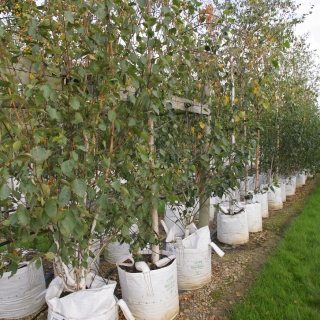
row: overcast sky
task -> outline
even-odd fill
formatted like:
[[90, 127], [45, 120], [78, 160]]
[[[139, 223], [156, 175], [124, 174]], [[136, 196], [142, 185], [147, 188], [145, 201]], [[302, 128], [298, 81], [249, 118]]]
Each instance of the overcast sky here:
[[311, 49], [317, 49], [318, 54], [320, 54], [320, 0], [297, 0], [298, 3], [301, 3], [301, 7], [300, 7], [298, 12], [300, 15], [304, 13], [308, 13], [312, 4], [315, 7], [311, 10], [312, 14], [307, 16], [304, 23], [297, 26], [296, 30], [297, 34], [301, 35], [310, 31], [309, 42], [311, 45]]

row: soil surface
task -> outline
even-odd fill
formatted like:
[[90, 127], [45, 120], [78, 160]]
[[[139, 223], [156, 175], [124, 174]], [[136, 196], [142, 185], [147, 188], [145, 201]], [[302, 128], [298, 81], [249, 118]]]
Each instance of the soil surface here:
[[[295, 195], [287, 198], [282, 210], [276, 211], [269, 211], [269, 218], [263, 219], [263, 231], [255, 233], [250, 233], [250, 238], [248, 243], [236, 246], [231, 246], [223, 244], [213, 237], [213, 241], [225, 252], [224, 258], [219, 258], [216, 254], [212, 253], [212, 278], [211, 282], [200, 289], [192, 291], [179, 292], [180, 308], [179, 315], [173, 320], [196, 320], [200, 319], [213, 320], [227, 320], [229, 311], [233, 304], [241, 300], [250, 288], [264, 262], [274, 249], [283, 236], [285, 230], [290, 224], [293, 219], [300, 214], [304, 204], [315, 188], [320, 179], [320, 175], [315, 178], [308, 178], [305, 186], [296, 189]], [[105, 261], [100, 261], [100, 274], [104, 277], [114, 280], [118, 280], [117, 271], [115, 265], [110, 264]], [[20, 320], [43, 320], [47, 319], [47, 309], [45, 305], [39, 312]], [[121, 288], [118, 285], [114, 294], [121, 299]], [[50, 263], [44, 263], [46, 273], [50, 272]], [[125, 320], [121, 310], [119, 320]], [[215, 229], [215, 221], [210, 228]]]

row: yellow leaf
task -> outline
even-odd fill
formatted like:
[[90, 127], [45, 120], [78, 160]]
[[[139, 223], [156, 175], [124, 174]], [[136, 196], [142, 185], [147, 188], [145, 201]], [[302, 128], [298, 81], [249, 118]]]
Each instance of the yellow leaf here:
[[29, 75], [30, 80], [33, 80], [34, 78], [34, 76], [31, 72]]
[[65, 39], [65, 35], [63, 34], [60, 35], [60, 40], [64, 40]]
[[236, 123], [240, 122], [240, 118], [236, 115], [235, 114], [234, 119]]
[[199, 139], [203, 138], [202, 137], [202, 134], [199, 133], [197, 137]]
[[255, 87], [253, 91], [255, 95], [256, 94], [258, 94], [256, 93], [260, 90], [259, 89], [257, 86], [256, 89]]
[[199, 125], [202, 130], [205, 126], [205, 124], [200, 121], [199, 120]]

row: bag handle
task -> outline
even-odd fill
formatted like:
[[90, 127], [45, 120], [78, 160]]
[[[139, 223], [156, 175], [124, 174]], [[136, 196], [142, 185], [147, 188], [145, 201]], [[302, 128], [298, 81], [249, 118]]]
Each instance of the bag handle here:
[[225, 253], [226, 252], [224, 252], [213, 242], [212, 241], [209, 245], [212, 247], [219, 257], [223, 257]]
[[120, 299], [117, 303], [117, 304], [121, 309], [124, 315], [127, 320], [135, 320], [135, 319], [131, 312], [126, 303], [123, 299]]
[[150, 296], [154, 295], [152, 283], [151, 278], [150, 271], [149, 267], [146, 262], [142, 261], [140, 261], [135, 263], [135, 266], [137, 270], [142, 272], [145, 280], [147, 292], [148, 295]]
[[45, 294], [46, 294], [46, 293], [48, 289], [45, 289], [45, 290], [41, 292], [34, 298], [34, 302], [37, 303], [41, 297]]
[[[116, 264], [117, 266], [121, 266], [132, 267], [134, 264], [134, 260], [132, 256], [123, 256], [119, 258]], [[123, 262], [127, 260], [128, 260], [132, 261], [129, 263], [125, 263]]]
[[184, 265], [184, 249], [182, 239], [181, 237], [176, 237], [176, 245], [178, 249], [179, 255], [177, 257], [177, 264], [181, 266]]

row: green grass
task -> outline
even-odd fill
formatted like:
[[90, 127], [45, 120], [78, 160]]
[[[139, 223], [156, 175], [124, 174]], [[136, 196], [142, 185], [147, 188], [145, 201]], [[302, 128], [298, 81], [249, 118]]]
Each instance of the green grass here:
[[218, 289], [213, 291], [209, 294], [212, 300], [211, 302], [213, 306], [214, 306], [217, 301], [219, 301], [219, 300], [223, 295], [223, 290], [222, 288], [218, 288]]
[[267, 260], [256, 281], [246, 297], [239, 303], [234, 305], [230, 312], [229, 320], [261, 320], [269, 319], [278, 320], [315, 320], [320, 319], [320, 183], [317, 188], [308, 200], [301, 213], [292, 223], [285, 233], [284, 238], [279, 244], [276, 250]]

